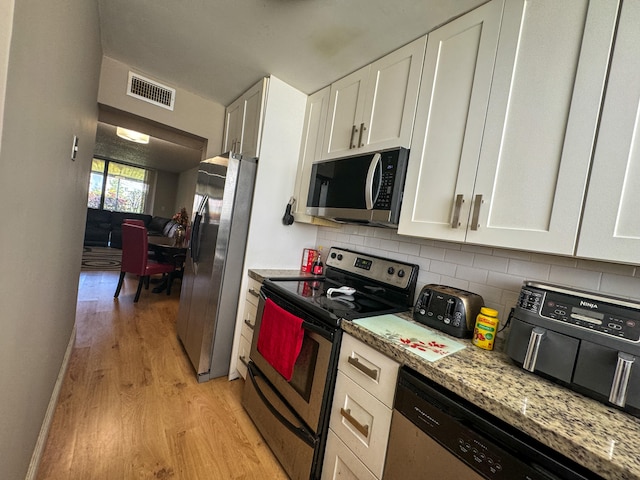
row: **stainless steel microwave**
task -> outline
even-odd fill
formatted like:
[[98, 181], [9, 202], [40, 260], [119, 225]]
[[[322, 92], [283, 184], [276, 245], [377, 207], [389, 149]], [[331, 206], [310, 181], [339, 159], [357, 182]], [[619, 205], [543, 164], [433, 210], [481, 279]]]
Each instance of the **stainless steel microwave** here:
[[306, 207], [307, 214], [344, 223], [368, 224], [378, 226], [396, 227], [398, 223], [404, 187], [409, 150], [404, 148], [394, 149], [313, 163], [309, 192]]

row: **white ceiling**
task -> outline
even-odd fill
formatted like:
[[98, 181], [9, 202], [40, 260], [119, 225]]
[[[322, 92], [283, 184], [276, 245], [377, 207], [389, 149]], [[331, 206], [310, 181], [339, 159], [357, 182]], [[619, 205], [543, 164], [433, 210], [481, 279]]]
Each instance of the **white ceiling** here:
[[226, 106], [262, 77], [272, 74], [307, 94], [312, 93], [422, 35], [487, 0], [154, 0], [98, 0], [103, 51], [105, 55], [127, 64], [138, 71], [171, 86], [178, 86]]

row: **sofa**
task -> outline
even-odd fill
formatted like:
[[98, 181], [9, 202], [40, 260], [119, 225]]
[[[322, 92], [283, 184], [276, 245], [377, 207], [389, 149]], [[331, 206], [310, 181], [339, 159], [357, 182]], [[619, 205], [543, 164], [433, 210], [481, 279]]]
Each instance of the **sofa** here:
[[169, 218], [144, 214], [118, 212], [89, 208], [88, 207], [87, 214], [84, 243], [85, 246], [110, 246], [116, 248], [122, 248], [122, 223], [127, 219], [135, 219], [143, 221], [150, 235], [173, 237], [178, 224]]

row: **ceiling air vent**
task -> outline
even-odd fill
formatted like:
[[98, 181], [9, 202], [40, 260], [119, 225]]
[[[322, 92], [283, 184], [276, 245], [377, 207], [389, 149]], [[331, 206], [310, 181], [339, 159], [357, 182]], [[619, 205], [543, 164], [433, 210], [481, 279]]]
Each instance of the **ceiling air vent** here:
[[147, 102], [170, 110], [174, 110], [175, 94], [175, 89], [163, 85], [146, 78], [140, 75], [129, 72], [128, 84], [127, 89], [127, 94]]

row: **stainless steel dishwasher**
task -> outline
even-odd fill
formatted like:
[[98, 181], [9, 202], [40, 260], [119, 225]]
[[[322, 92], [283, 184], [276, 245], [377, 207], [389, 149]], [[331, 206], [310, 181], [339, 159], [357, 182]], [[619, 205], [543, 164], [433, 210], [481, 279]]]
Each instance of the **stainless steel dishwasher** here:
[[433, 480], [581, 480], [602, 478], [556, 452], [409, 368], [402, 366], [399, 375], [383, 480], [396, 480], [402, 478]]

